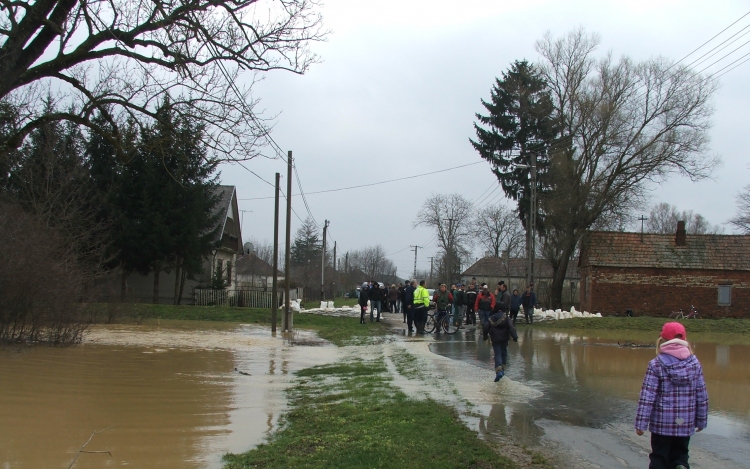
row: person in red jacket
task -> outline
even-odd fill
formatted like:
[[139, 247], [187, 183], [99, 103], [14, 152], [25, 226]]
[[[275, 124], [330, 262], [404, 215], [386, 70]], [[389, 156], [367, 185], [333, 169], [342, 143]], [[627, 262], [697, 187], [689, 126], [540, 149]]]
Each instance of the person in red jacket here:
[[475, 304], [475, 311], [477, 309], [482, 327], [487, 322], [489, 317], [495, 306], [495, 297], [489, 290], [488, 285], [483, 284], [480, 292], [477, 296]]

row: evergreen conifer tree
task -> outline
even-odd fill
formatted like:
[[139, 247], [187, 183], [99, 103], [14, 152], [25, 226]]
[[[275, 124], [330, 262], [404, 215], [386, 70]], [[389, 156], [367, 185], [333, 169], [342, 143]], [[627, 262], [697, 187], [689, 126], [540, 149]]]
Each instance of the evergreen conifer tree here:
[[[536, 155], [537, 177], [537, 193], [541, 195], [545, 187], [545, 177], [550, 166], [547, 150], [550, 142], [558, 133], [554, 117], [554, 107], [546, 84], [532, 64], [525, 61], [515, 61], [507, 71], [502, 73], [502, 79], [497, 78], [491, 92], [491, 102], [481, 101], [487, 111], [487, 115], [475, 114], [479, 122], [474, 124], [477, 138], [470, 141], [481, 157], [489, 162], [507, 197], [517, 201], [519, 217], [525, 226], [530, 205], [530, 169], [517, 165], [530, 165], [532, 153]], [[543, 219], [537, 215], [537, 228], [543, 230]]]

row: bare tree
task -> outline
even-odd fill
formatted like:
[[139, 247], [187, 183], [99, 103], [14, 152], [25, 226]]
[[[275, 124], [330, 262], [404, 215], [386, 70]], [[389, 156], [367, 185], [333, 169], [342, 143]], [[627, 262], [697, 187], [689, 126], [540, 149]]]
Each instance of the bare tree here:
[[471, 235], [472, 224], [471, 203], [459, 194], [433, 194], [423, 204], [417, 215], [414, 226], [427, 226], [434, 229], [439, 249], [445, 254], [446, 270], [448, 277], [445, 281], [449, 282], [455, 277], [460, 266], [461, 261], [469, 258], [469, 248], [473, 240]]
[[609, 53], [598, 59], [594, 54], [599, 42], [599, 37], [579, 28], [560, 38], [553, 38], [549, 33], [535, 45], [541, 56], [539, 69], [549, 86], [561, 129], [561, 137], [551, 145], [548, 190], [539, 197], [546, 227], [545, 252], [554, 270], [550, 299], [553, 307], [560, 307], [563, 283], [568, 264], [583, 234], [604, 218], [622, 217], [643, 200], [646, 184], [664, 180], [672, 173], [679, 173], [696, 180], [709, 175], [718, 158], [707, 155], [711, 108], [709, 101], [716, 88], [716, 81], [700, 76], [688, 68], [663, 58], [653, 58], [638, 64], [625, 57], [616, 62]]
[[745, 234], [750, 235], [750, 184], [743, 189], [743, 191], [737, 194], [737, 215], [729, 222]]
[[508, 252], [509, 257], [517, 257], [523, 254], [525, 235], [525, 231], [516, 213], [502, 204], [488, 206], [480, 210], [476, 218], [475, 224], [476, 228], [475, 235], [481, 245], [495, 257], [499, 257], [504, 252]]
[[[50, 121], [71, 120], [118, 141], [118, 124], [128, 119], [141, 123], [156, 119], [155, 108], [167, 92], [173, 97], [176, 110], [207, 123], [206, 143], [218, 156], [244, 159], [257, 155], [256, 144], [265, 142], [268, 128], [254, 114], [255, 101], [250, 95], [254, 74], [248, 86], [238, 88], [242, 72], [262, 72], [279, 69], [303, 74], [317, 58], [309, 49], [310, 43], [324, 38], [316, 0], [281, 0], [275, 3], [256, 0], [197, 0], [182, 2], [158, 0], [108, 1], [90, 0], [20, 0], [4, 3], [0, 17], [0, 99], [16, 110], [14, 115], [5, 115], [7, 132], [0, 146], [17, 147], [32, 130]], [[66, 110], [44, 115], [44, 97], [65, 103]], [[106, 131], [91, 120], [96, 111], [101, 112], [116, 132]]]
[[651, 210], [648, 219], [645, 223], [644, 230], [649, 233], [674, 234], [676, 230], [678, 221], [685, 221], [687, 233], [694, 234], [718, 234], [724, 231], [719, 225], [712, 225], [700, 214], [695, 213], [691, 210], [679, 212], [676, 206], [665, 203], [656, 204]]
[[351, 252], [349, 258], [349, 264], [350, 268], [357, 268], [364, 272], [368, 280], [378, 280], [386, 276], [396, 276], [396, 265], [390, 260], [386, 258], [384, 248], [380, 245], [374, 246]]
[[261, 241], [254, 238], [249, 238], [247, 242], [249, 242], [253, 247], [255, 256], [259, 259], [273, 266], [273, 244], [269, 241], [265, 239]]

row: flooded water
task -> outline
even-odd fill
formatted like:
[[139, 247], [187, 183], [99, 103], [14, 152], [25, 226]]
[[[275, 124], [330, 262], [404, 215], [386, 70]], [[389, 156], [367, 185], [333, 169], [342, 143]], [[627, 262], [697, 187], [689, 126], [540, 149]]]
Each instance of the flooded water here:
[[[506, 375], [511, 381], [521, 383], [535, 391], [529, 400], [512, 395], [497, 396], [491, 403], [481, 403], [483, 417], [479, 421], [479, 432], [491, 438], [510, 433], [522, 442], [537, 445], [545, 439], [574, 440], [591, 440], [599, 429], [617, 429], [619, 439], [622, 432], [631, 432], [639, 392], [648, 361], [655, 356], [655, 348], [618, 347], [618, 342], [651, 345], [655, 340], [654, 334], [639, 334], [604, 331], [584, 334], [579, 331], [554, 331], [527, 328], [519, 330], [519, 342], [509, 346], [509, 364]], [[710, 399], [709, 428], [694, 437], [691, 446], [717, 453], [732, 467], [750, 468], [750, 345], [721, 342], [714, 337], [693, 334], [690, 338], [704, 371]], [[493, 357], [491, 346], [471, 329], [449, 336], [444, 335], [430, 344], [430, 349], [436, 354], [487, 369], [486, 379], [491, 380]], [[630, 467], [628, 459], [611, 453], [611, 460], [622, 463], [614, 467]], [[626, 448], [625, 453], [633, 453], [633, 448]], [[600, 465], [606, 466], [607, 461], [600, 461]]]
[[[271, 336], [267, 329], [253, 326], [163, 321], [159, 324], [94, 328], [80, 347], [0, 347], [0, 468], [67, 468], [76, 458], [74, 468], [129, 467], [170, 468], [220, 468], [223, 453], [247, 451], [275, 431], [286, 404], [284, 390], [294, 383], [294, 371], [316, 365], [333, 362], [347, 355], [385, 355], [396, 385], [417, 398], [431, 398], [456, 406], [468, 425], [486, 439], [500, 439], [511, 433], [517, 441], [531, 445], [559, 444], [577, 459], [567, 467], [584, 468], [609, 467], [644, 468], [649, 441], [632, 433], [632, 419], [646, 364], [654, 355], [654, 348], [617, 347], [617, 341], [652, 344], [653, 334], [623, 336], [615, 332], [580, 333], [529, 328], [521, 331], [518, 344], [510, 344], [507, 380], [492, 383], [492, 350], [473, 329], [450, 336], [408, 336], [382, 344], [351, 348], [292, 346], [287, 338]], [[710, 396], [709, 429], [695, 436], [690, 448], [693, 469], [750, 469], [750, 347], [746, 338], [694, 336], [695, 350], [703, 365]], [[392, 358], [406, 351], [416, 358], [421, 379], [402, 376], [395, 369]], [[302, 333], [295, 338], [311, 343], [314, 335]], [[400, 320], [393, 320], [393, 327], [404, 327]], [[475, 404], [465, 408], [465, 398]]]
[[123, 326], [95, 330], [84, 345], [64, 348], [48, 347], [0, 348], [0, 468], [67, 468], [94, 431], [107, 429], [93, 437], [77, 460], [74, 468], [120, 467], [219, 468], [221, 456], [227, 452], [243, 452], [262, 441], [275, 427], [285, 404], [284, 392], [296, 370], [334, 359], [334, 347], [301, 347], [292, 347], [283, 338], [272, 338], [269, 331], [260, 328], [213, 325], [207, 331], [205, 323], [175, 323], [168, 326]]

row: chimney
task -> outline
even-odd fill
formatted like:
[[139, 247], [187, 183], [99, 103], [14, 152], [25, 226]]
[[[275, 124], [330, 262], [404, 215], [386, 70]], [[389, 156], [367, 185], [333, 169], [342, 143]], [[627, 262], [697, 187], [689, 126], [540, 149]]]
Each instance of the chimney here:
[[675, 239], [675, 246], [686, 246], [686, 236], [685, 221], [678, 221], [676, 234]]

